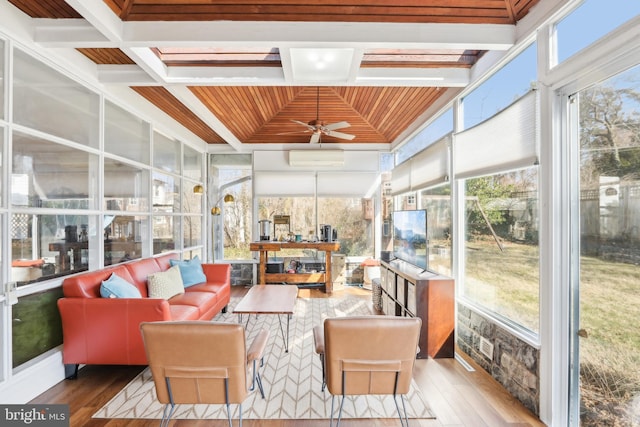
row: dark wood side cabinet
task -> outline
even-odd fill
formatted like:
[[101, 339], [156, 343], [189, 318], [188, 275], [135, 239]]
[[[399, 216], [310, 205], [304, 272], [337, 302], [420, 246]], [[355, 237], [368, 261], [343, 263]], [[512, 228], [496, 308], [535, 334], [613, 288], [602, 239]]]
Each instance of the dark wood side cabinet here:
[[418, 317], [422, 319], [422, 328], [419, 342], [420, 350], [417, 358], [447, 358], [454, 357], [455, 303], [455, 287], [453, 279], [428, 270], [423, 270], [399, 260], [394, 260], [389, 262], [381, 261], [382, 308], [386, 315]]

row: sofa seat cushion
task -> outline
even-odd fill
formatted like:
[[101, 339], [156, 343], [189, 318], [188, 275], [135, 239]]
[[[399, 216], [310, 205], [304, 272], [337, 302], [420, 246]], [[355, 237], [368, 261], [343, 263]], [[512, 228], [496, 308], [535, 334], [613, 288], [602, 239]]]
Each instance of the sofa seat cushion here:
[[185, 288], [185, 293], [196, 292], [206, 292], [219, 294], [226, 291], [230, 293], [230, 290], [229, 286], [221, 282], [219, 283], [214, 283], [209, 282], [205, 283], [202, 283]]
[[200, 320], [200, 312], [197, 307], [191, 306], [192, 305], [169, 304], [169, 307], [171, 315], [171, 320], [175, 321], [184, 320]]
[[184, 305], [196, 307], [199, 311], [199, 316], [202, 316], [209, 311], [216, 305], [218, 298], [216, 294], [211, 292], [187, 292], [174, 296], [169, 301], [169, 305]]

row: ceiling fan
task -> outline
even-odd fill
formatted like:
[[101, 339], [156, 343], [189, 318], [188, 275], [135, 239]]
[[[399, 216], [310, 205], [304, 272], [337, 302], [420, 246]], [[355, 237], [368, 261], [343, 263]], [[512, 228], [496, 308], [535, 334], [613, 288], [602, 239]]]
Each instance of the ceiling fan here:
[[309, 143], [317, 143], [321, 141], [321, 136], [324, 135], [342, 139], [351, 140], [355, 138], [355, 135], [338, 132], [336, 130], [350, 127], [349, 123], [345, 121], [327, 124], [319, 118], [319, 105], [320, 95], [318, 86], [317, 90], [316, 119], [312, 120], [307, 123], [292, 119], [291, 121], [307, 128], [303, 130], [295, 132], [279, 133], [278, 135], [294, 134], [301, 133], [312, 133]]

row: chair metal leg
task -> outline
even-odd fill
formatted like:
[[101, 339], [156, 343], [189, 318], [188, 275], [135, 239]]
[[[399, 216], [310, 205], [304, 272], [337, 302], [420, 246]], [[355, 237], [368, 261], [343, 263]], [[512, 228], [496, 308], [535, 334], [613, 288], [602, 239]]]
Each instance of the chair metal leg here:
[[[262, 398], [264, 399], [265, 397], [263, 386], [261, 381], [261, 377], [256, 365], [257, 360], [253, 360], [252, 384], [249, 390], [252, 391], [255, 389], [255, 385], [257, 384]], [[261, 360], [261, 367], [263, 363], [261, 358]]]
[[321, 391], [324, 392], [326, 385], [326, 378], [325, 367], [324, 354], [319, 354], [320, 362], [321, 360], [322, 374], [322, 380]]
[[408, 427], [409, 425], [405, 402], [404, 395], [399, 395], [400, 399], [402, 403], [402, 411], [400, 408], [398, 404], [397, 399], [398, 395], [394, 394], [393, 397], [397, 412], [401, 423], [401, 427]]
[[[165, 384], [166, 382], [170, 402], [165, 405], [162, 418], [160, 424], [161, 427], [167, 427], [172, 416], [175, 410], [175, 403], [173, 399], [171, 384], [169, 377], [165, 378]], [[167, 413], [168, 409], [170, 411]]]

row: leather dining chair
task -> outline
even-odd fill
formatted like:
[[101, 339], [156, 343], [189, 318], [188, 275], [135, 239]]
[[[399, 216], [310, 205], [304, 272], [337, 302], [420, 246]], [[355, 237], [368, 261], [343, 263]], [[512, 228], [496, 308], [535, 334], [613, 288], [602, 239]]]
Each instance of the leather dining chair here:
[[263, 362], [263, 354], [269, 334], [268, 330], [261, 330], [247, 350], [245, 339], [245, 329], [239, 324], [202, 321], [179, 321], [177, 322], [143, 322], [140, 326], [145, 348], [155, 387], [158, 400], [165, 405], [160, 426], [167, 426], [175, 410], [175, 404], [226, 404], [229, 426], [232, 426], [230, 404], [239, 404], [239, 425], [242, 426], [242, 403], [256, 383], [264, 400], [264, 392], [257, 364]]
[[[333, 426], [334, 410], [334, 401], [336, 396], [341, 396], [336, 427], [340, 424], [344, 400], [347, 395], [393, 395], [401, 426], [408, 426], [408, 419], [404, 397], [409, 391], [412, 378], [412, 372], [416, 358], [421, 322], [421, 318], [378, 316], [360, 316], [356, 317], [325, 318], [322, 330], [313, 331], [316, 342], [316, 350], [323, 351], [321, 358], [327, 389], [332, 394], [330, 426]], [[398, 395], [402, 404], [402, 411], [398, 403]]]

